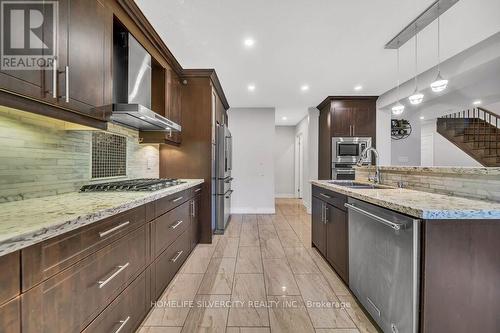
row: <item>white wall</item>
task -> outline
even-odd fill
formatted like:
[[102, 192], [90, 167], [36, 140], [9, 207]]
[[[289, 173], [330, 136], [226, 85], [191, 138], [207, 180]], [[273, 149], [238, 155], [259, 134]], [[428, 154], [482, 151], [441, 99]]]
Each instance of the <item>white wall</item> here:
[[391, 138], [390, 134], [391, 122], [391, 112], [383, 109], [379, 109], [378, 105], [379, 103], [377, 99], [376, 128], [376, 148], [379, 153], [379, 165], [391, 165]]
[[401, 118], [409, 121], [412, 128], [412, 132], [408, 138], [397, 140], [391, 140], [391, 165], [416, 166], [421, 166], [421, 121], [418, 113], [413, 113], [409, 112]]
[[274, 154], [274, 166], [275, 188], [275, 196], [279, 198], [291, 198], [295, 197], [295, 165], [294, 167], [295, 159], [295, 126], [276, 126], [275, 129]]
[[231, 213], [238, 214], [274, 214], [275, 210], [274, 152], [275, 130], [275, 108], [230, 108], [228, 112], [229, 125], [233, 138], [233, 164], [232, 177], [234, 177], [233, 186], [233, 192], [231, 204]]
[[319, 116], [319, 110], [315, 108], [308, 108], [308, 115], [298, 123], [295, 129], [295, 136], [302, 134], [303, 138], [304, 152], [304, 159], [303, 178], [304, 180], [302, 197], [303, 199], [303, 203], [310, 214], [311, 210], [311, 203], [312, 187], [309, 181], [318, 179], [318, 154]]

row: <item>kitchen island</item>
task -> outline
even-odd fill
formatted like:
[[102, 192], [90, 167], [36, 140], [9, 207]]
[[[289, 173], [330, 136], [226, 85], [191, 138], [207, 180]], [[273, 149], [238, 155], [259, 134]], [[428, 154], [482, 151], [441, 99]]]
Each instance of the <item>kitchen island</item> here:
[[[497, 315], [500, 311], [500, 289], [497, 285], [500, 278], [500, 266], [497, 261], [500, 256], [500, 203], [380, 185], [370, 189], [352, 188], [329, 181], [312, 181], [312, 244], [319, 250], [348, 285], [375, 321], [398, 325], [397, 318], [393, 318], [374, 300], [377, 296], [380, 303], [392, 304], [392, 311], [395, 306], [393, 295], [380, 295], [381, 290], [393, 290], [401, 283], [397, 279], [402, 271], [409, 271], [414, 278], [415, 325], [411, 332], [496, 332], [500, 329]], [[380, 264], [366, 263], [362, 275], [369, 275], [364, 285], [359, 283], [360, 276], [358, 261], [361, 252], [365, 255], [381, 260]], [[404, 260], [406, 251], [400, 239], [410, 227], [412, 232], [407, 237], [407, 242], [413, 241], [413, 253], [407, 259], [416, 261], [413, 267]], [[383, 276], [385, 284], [377, 282], [379, 290], [368, 296], [360, 291], [376, 279], [377, 273]], [[397, 226], [397, 216], [410, 222], [404, 225]], [[374, 233], [368, 233], [368, 229], [374, 227]], [[372, 271], [367, 271], [366, 266], [371, 266]], [[393, 269], [384, 273], [386, 267]], [[383, 211], [377, 216], [374, 211]]]

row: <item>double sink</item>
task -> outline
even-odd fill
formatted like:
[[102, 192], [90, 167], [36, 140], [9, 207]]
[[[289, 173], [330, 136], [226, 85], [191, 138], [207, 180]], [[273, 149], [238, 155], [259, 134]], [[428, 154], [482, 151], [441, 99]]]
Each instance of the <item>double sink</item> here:
[[354, 189], [386, 189], [390, 187], [373, 184], [370, 184], [359, 182], [348, 180], [335, 180], [327, 182], [334, 185], [336, 185]]

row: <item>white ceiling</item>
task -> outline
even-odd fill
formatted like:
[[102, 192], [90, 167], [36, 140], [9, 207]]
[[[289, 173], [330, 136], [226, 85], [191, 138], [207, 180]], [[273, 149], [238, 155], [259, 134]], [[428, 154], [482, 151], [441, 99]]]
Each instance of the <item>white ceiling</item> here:
[[[308, 107], [317, 106], [327, 95], [380, 95], [396, 85], [396, 51], [384, 49], [384, 44], [435, 0], [349, 0], [170, 0], [166, 1], [150, 0], [136, 0], [139, 6], [184, 68], [215, 68], [217, 72], [231, 107], [276, 107], [276, 123], [282, 125], [294, 125], [304, 117]], [[470, 47], [500, 30], [500, 0], [461, 0], [443, 15], [441, 21], [442, 58], [446, 59]], [[419, 34], [419, 72], [434, 66], [437, 60], [436, 45], [436, 24], [432, 23]], [[401, 80], [405, 81], [414, 74], [414, 44], [411, 40], [401, 48]], [[256, 42], [252, 49], [245, 48], [242, 40], [251, 36]], [[305, 84], [310, 86], [310, 91], [302, 92], [299, 88]], [[255, 84], [256, 88], [254, 92], [247, 91], [248, 84]], [[355, 92], [353, 87], [359, 84], [363, 86], [363, 91]]]

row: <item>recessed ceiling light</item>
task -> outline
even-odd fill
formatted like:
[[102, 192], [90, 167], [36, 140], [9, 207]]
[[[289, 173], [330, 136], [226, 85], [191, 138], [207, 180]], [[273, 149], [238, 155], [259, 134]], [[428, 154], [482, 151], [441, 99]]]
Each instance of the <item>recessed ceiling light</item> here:
[[309, 86], [307, 85], [302, 85], [301, 87], [301, 91], [308, 91], [309, 90]]
[[288, 117], [284, 116], [280, 119], [285, 120], [287, 120], [287, 118]]
[[244, 43], [245, 47], [249, 48], [254, 46], [255, 44], [255, 40], [252, 38], [246, 38], [244, 41]]
[[482, 103], [481, 102], [480, 100], [477, 100], [473, 102], [474, 105], [478, 105]]
[[358, 85], [354, 87], [354, 90], [359, 91], [363, 89], [364, 88], [360, 85]]
[[255, 91], [256, 87], [254, 84], [249, 84], [247, 88], [248, 88], [249, 91]]
[[426, 118], [424, 116], [420, 116], [420, 120], [424, 120]]

